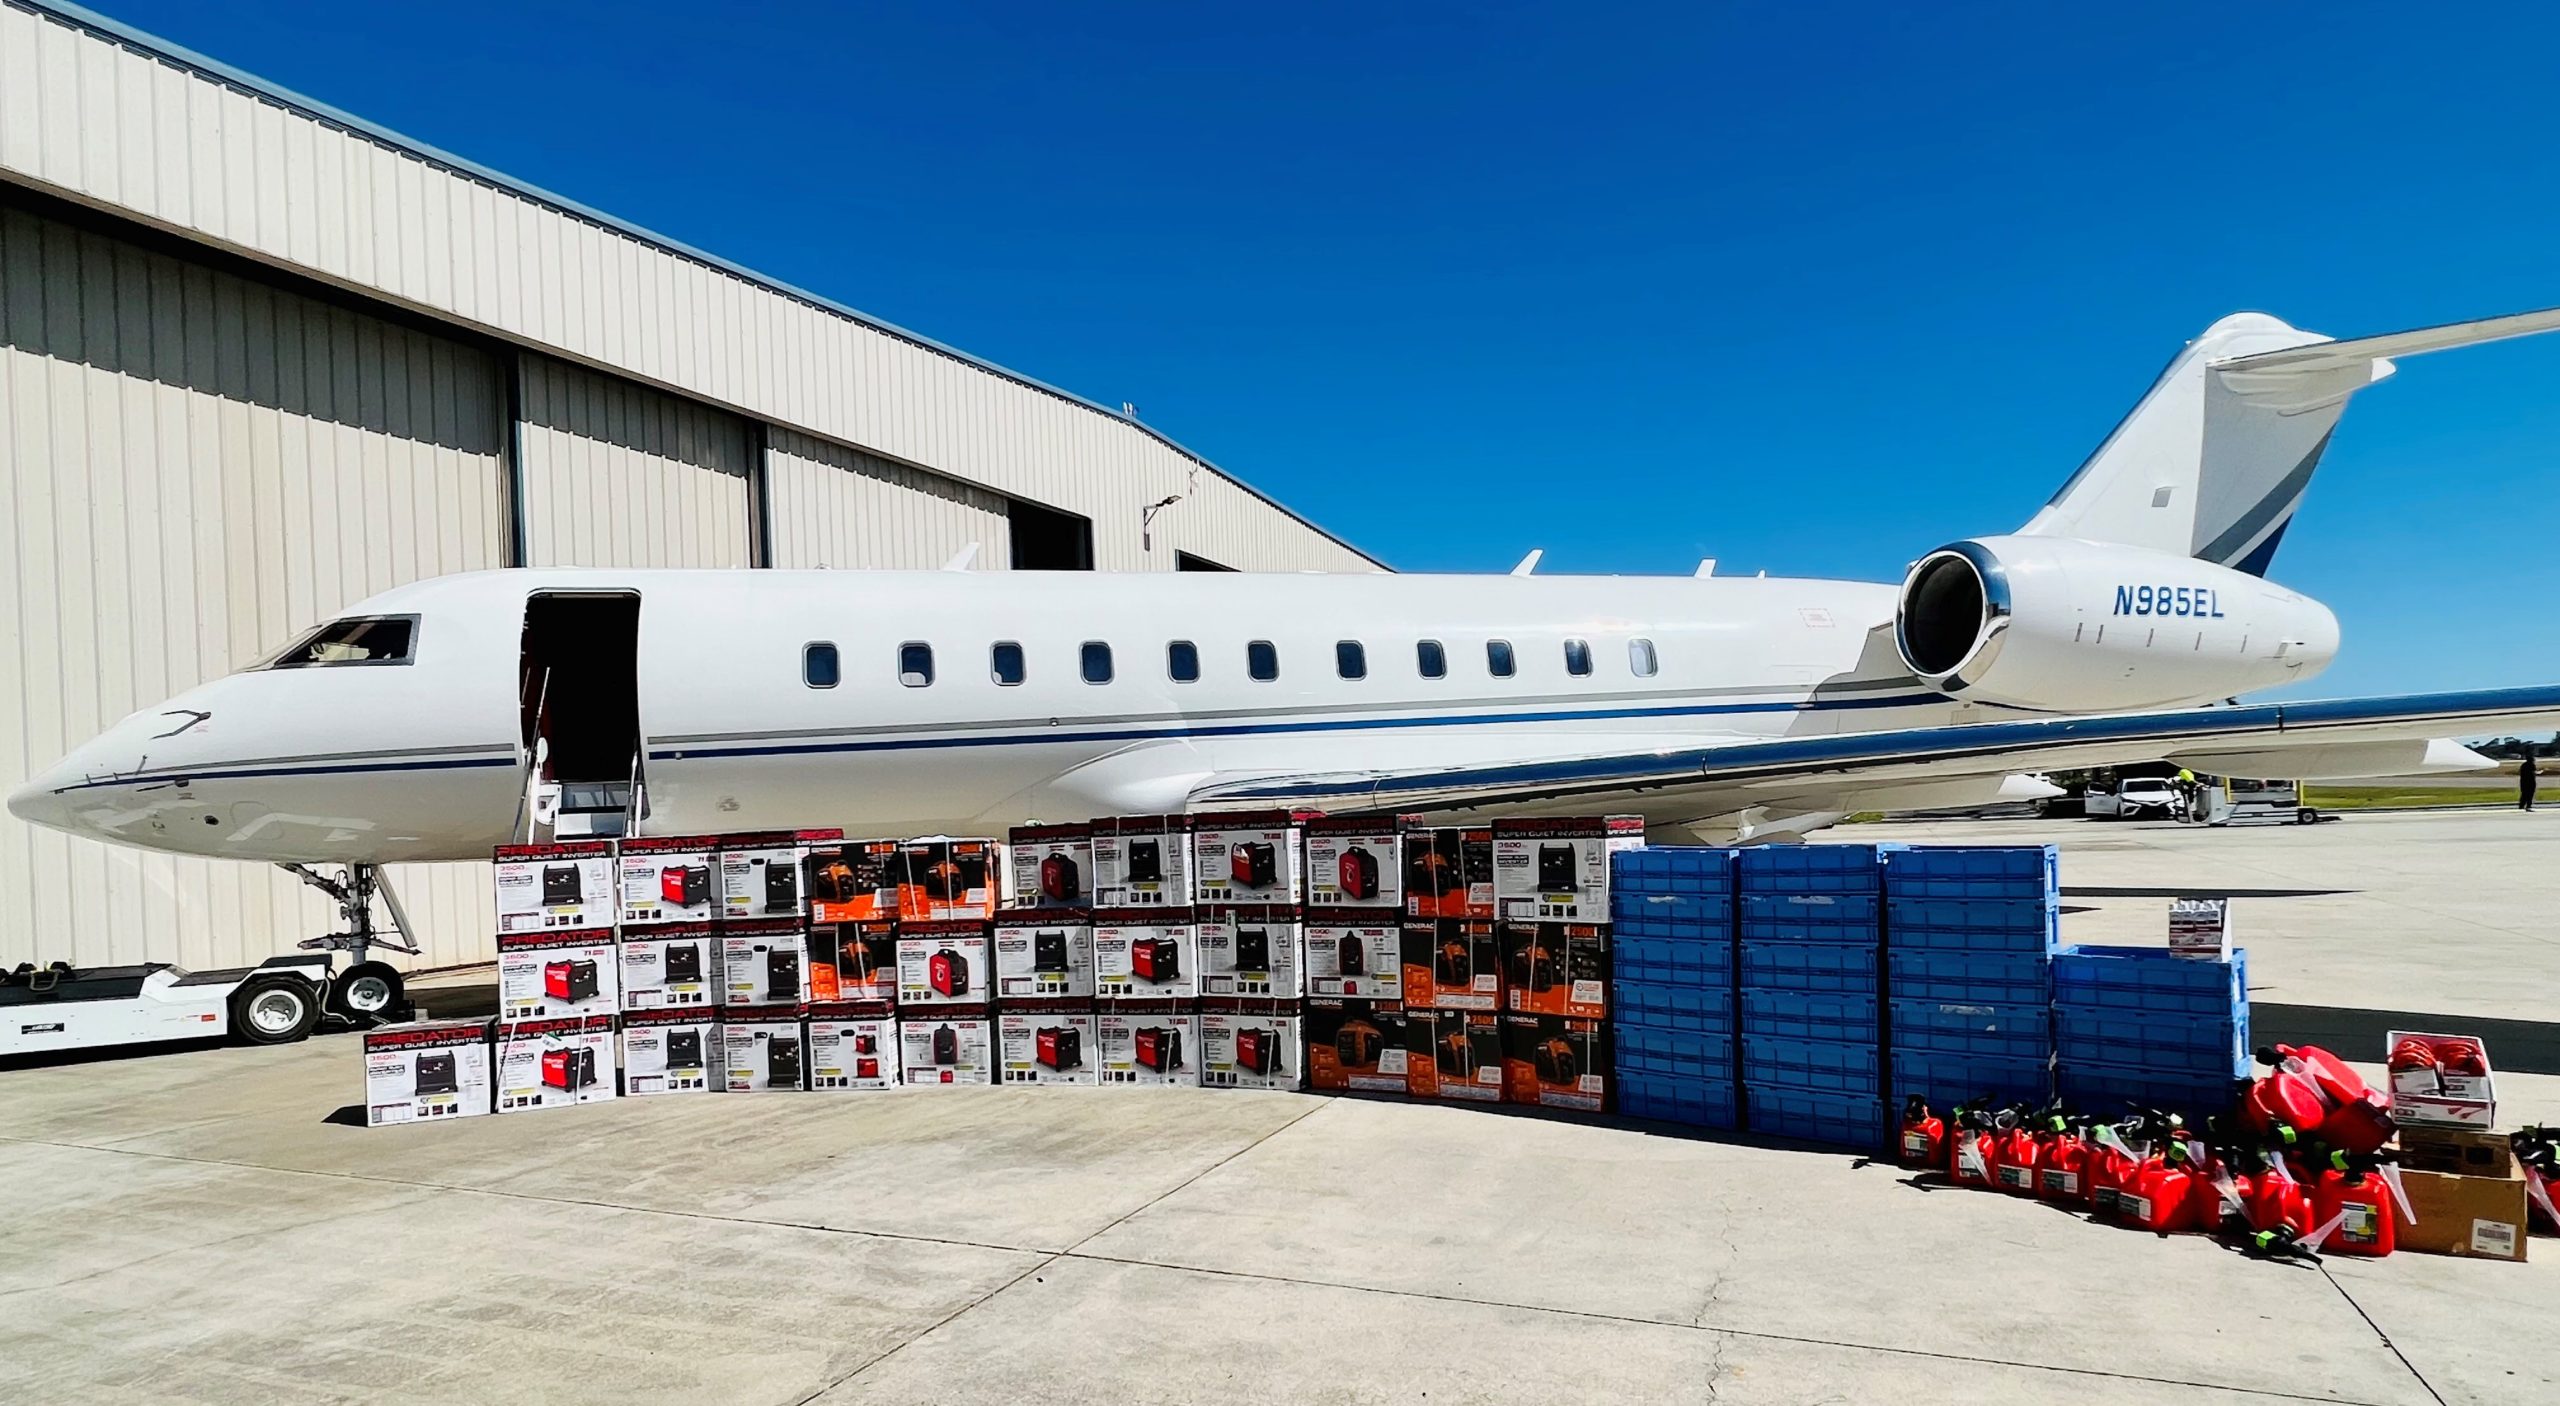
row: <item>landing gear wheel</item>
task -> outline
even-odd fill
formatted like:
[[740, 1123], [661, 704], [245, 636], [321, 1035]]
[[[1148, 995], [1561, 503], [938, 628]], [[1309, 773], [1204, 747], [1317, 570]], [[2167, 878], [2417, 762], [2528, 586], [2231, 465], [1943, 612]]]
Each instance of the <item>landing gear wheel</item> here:
[[295, 976], [273, 975], [249, 979], [230, 999], [231, 1030], [246, 1043], [271, 1046], [305, 1039], [318, 1023], [321, 1011], [316, 991], [309, 981]]
[[403, 978], [397, 969], [383, 962], [367, 961], [355, 964], [330, 983], [326, 999], [326, 1013], [363, 1029], [394, 1018], [405, 1002]]

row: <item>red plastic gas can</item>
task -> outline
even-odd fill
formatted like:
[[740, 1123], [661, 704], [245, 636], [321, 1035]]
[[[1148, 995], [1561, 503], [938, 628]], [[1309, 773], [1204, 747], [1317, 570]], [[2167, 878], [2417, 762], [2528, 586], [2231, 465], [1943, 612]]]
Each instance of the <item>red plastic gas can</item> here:
[[2333, 1169], [2323, 1172], [2313, 1190], [2310, 1215], [2316, 1225], [2327, 1225], [2334, 1219], [2340, 1222], [2321, 1247], [2325, 1253], [2376, 1258], [2392, 1254], [2396, 1246], [2395, 1211], [2391, 1194], [2380, 1172], [2357, 1169], [2344, 1171]]
[[1932, 1114], [1925, 1100], [1915, 1095], [1906, 1099], [1899, 1143], [1901, 1166], [1917, 1169], [1934, 1169], [1944, 1164], [1946, 1127], [1944, 1120]]

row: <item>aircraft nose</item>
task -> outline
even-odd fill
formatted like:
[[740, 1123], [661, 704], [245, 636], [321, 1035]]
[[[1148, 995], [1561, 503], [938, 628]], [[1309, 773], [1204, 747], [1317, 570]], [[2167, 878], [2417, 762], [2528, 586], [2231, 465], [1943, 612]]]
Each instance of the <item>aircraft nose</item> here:
[[59, 769], [33, 779], [10, 792], [6, 801], [7, 810], [13, 816], [28, 823], [58, 830], [73, 829], [70, 807], [55, 791]]

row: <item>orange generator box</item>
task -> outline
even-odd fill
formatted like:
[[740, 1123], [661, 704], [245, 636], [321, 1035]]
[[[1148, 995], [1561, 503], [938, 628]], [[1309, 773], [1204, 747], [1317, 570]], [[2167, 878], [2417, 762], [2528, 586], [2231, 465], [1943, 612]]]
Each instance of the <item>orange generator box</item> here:
[[1403, 926], [1401, 1000], [1408, 1010], [1430, 1009], [1498, 1011], [1502, 1005], [1500, 940], [1496, 924], [1483, 919], [1407, 920]]
[[1353, 999], [1319, 998], [1304, 1002], [1303, 1026], [1309, 1087], [1322, 1091], [1408, 1092], [1406, 1016], [1396, 1003]]
[[1519, 1014], [1503, 1016], [1503, 1100], [1509, 1103], [1597, 1112], [1605, 1109], [1612, 1058], [1606, 1024], [1600, 1020]]
[[1468, 1102], [1499, 1102], [1503, 1099], [1501, 1018], [1492, 1012], [1406, 1010], [1406, 1091], [1411, 1097]]
[[1610, 971], [1610, 927], [1605, 924], [1543, 922], [1502, 924], [1504, 1009], [1511, 1012], [1599, 1019], [1608, 1015], [1607, 993]]

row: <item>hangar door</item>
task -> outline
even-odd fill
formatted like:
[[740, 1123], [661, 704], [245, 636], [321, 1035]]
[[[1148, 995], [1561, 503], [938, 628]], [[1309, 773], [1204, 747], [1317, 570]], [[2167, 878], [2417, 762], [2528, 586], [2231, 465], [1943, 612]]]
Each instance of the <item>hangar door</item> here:
[[522, 356], [520, 433], [527, 565], [656, 568], [739, 568], [753, 564], [749, 434], [744, 421], [704, 406], [528, 353]]

